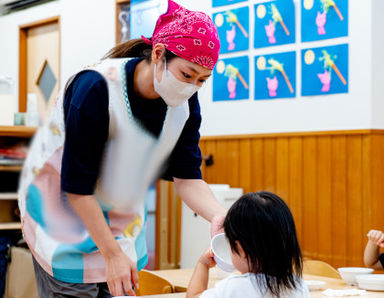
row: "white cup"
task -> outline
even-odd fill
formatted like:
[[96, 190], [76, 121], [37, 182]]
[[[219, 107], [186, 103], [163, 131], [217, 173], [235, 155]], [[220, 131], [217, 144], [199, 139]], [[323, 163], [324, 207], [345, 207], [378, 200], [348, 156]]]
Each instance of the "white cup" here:
[[218, 267], [224, 271], [228, 272], [232, 272], [236, 270], [232, 263], [231, 258], [231, 249], [227, 239], [226, 238], [224, 233], [222, 233], [214, 236], [211, 241], [211, 248], [214, 254], [214, 258]]

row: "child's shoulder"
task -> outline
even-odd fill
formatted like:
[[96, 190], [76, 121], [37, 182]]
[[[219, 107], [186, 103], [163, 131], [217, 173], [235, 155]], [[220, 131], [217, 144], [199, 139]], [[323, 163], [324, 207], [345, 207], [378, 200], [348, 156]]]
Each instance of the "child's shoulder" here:
[[[253, 298], [270, 297], [267, 290], [264, 282], [266, 277], [262, 274], [247, 273], [240, 275], [232, 275], [216, 283], [215, 287], [204, 292], [201, 297], [205, 298], [214, 297], [220, 297], [224, 298], [229, 297]], [[288, 290], [284, 293], [283, 293], [282, 297], [309, 298], [309, 293], [307, 288], [304, 282], [301, 278], [298, 278], [297, 283], [297, 288], [293, 290]]]
[[259, 293], [258, 293], [252, 283], [252, 274], [250, 273], [239, 275], [232, 275], [216, 283], [214, 288], [208, 290], [204, 292], [200, 297], [204, 298], [215, 297], [229, 298], [230, 297], [240, 297], [240, 293], [242, 298], [259, 298], [264, 297]]

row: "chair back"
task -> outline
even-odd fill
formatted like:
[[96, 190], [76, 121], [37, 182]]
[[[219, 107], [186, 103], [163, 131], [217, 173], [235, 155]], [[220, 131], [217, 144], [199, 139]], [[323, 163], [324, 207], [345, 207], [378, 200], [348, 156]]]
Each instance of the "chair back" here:
[[304, 259], [303, 264], [303, 274], [308, 274], [321, 276], [325, 277], [341, 279], [341, 278], [337, 270], [327, 263], [319, 260], [314, 260]]
[[174, 293], [174, 288], [173, 284], [166, 279], [150, 271], [144, 269], [138, 272], [139, 278], [139, 289], [136, 290], [136, 295], [140, 296], [147, 295], [166, 294], [170, 293]]

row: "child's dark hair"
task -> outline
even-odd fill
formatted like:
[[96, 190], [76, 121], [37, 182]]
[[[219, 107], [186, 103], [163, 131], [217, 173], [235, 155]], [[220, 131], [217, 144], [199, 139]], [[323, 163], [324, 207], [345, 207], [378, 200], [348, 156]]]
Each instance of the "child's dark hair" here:
[[302, 273], [302, 256], [299, 244], [297, 239], [295, 226], [293, 217], [288, 207], [280, 197], [272, 193], [261, 191], [262, 192], [250, 193], [244, 195], [232, 205], [227, 214], [223, 226], [233, 252], [239, 254], [236, 242], [237, 240], [242, 247], [247, 258], [251, 273], [261, 273], [265, 275], [265, 280], [257, 279], [260, 286], [266, 286], [274, 296], [279, 297], [281, 293], [285, 288], [294, 289], [297, 287], [297, 277], [301, 277]]

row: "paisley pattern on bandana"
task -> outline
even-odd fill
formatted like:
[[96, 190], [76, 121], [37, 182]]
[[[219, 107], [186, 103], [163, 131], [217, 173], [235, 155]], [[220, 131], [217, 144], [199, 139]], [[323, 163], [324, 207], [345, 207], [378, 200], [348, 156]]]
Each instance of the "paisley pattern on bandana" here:
[[142, 35], [142, 39], [148, 44], [154, 46], [158, 43], [166, 44], [167, 49], [176, 55], [187, 60], [198, 64], [209, 69], [213, 69], [219, 57], [220, 43], [216, 27], [208, 15], [202, 12], [190, 11], [171, 0], [168, 0], [168, 8], [167, 12], [160, 16], [157, 21], [156, 26], [151, 39], [146, 38]]
[[207, 56], [195, 56], [191, 61], [191, 62], [196, 63], [200, 65], [207, 65], [204, 67], [210, 68], [208, 69], [213, 69], [216, 63], [211, 57]]

